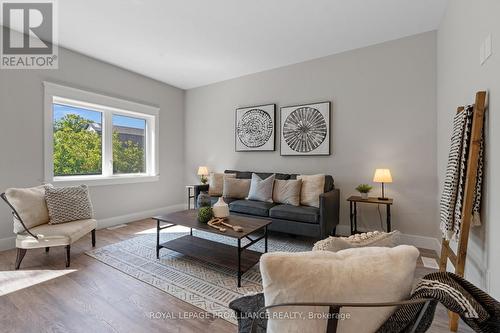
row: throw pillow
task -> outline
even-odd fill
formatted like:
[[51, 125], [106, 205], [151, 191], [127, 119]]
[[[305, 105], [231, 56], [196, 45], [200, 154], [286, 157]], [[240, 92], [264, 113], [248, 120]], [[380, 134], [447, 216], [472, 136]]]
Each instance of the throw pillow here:
[[297, 180], [302, 180], [301, 194], [300, 199], [300, 205], [311, 206], [319, 208], [319, 197], [323, 192], [324, 194], [325, 174], [319, 174], [317, 175], [301, 175], [297, 176]]
[[[398, 301], [408, 298], [411, 291], [419, 251], [413, 246], [402, 245], [394, 248], [372, 247], [342, 250], [336, 253], [325, 251], [294, 253], [277, 252], [264, 254], [260, 260], [260, 266], [266, 306], [283, 303], [300, 302], [312, 302], [337, 303], [360, 302], [364, 303]], [[307, 333], [326, 332], [328, 313], [328, 307], [286, 307], [273, 309], [270, 314], [267, 329], [267, 333], [286, 332], [296, 332]], [[351, 318], [338, 321], [338, 332], [349, 333], [371, 333], [376, 331], [395, 309], [391, 307], [365, 308], [348, 308], [342, 308], [342, 314], [349, 314]]]
[[45, 192], [45, 196], [50, 219], [48, 224], [57, 224], [79, 220], [90, 219], [93, 217], [93, 210], [87, 185], [80, 185], [82, 186], [77, 186], [57, 188], [47, 188]]
[[273, 202], [273, 190], [275, 178], [274, 174], [264, 179], [263, 179], [256, 174], [252, 173], [251, 183], [247, 199], [250, 200], [260, 201], [267, 202]]
[[273, 197], [273, 201], [277, 203], [288, 204], [295, 206], [300, 206], [300, 197], [302, 182], [302, 180], [275, 180], [274, 182]]
[[250, 187], [251, 180], [249, 179], [224, 178], [223, 197], [233, 198], [238, 199], [245, 199], [248, 195]]
[[[28, 229], [39, 225], [49, 223], [49, 216], [45, 198], [45, 192], [46, 188], [53, 186], [49, 184], [30, 188], [11, 188], [6, 190], [5, 194], [7, 199], [10, 203], [13, 206]], [[14, 233], [19, 233], [25, 230], [21, 223], [14, 217]]]
[[209, 193], [207, 193], [211, 196], [222, 196], [223, 192], [224, 179], [227, 178], [235, 178], [236, 174], [215, 173], [211, 173], [209, 183]]
[[347, 237], [333, 237], [331, 236], [314, 244], [313, 251], [321, 251], [319, 250], [336, 252], [342, 250], [350, 248], [361, 247], [393, 247], [399, 244], [400, 232], [396, 230], [389, 233], [379, 231], [357, 234]]

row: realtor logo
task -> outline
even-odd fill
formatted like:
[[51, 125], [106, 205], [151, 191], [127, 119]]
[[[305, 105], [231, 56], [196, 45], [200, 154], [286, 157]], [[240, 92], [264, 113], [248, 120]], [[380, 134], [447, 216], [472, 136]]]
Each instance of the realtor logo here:
[[27, 2], [11, 0], [2, 0], [1, 5], [2, 30], [1, 55], [0, 69], [58, 69], [58, 62], [55, 17], [55, 2], [49, 0], [36, 2], [34, 1]]

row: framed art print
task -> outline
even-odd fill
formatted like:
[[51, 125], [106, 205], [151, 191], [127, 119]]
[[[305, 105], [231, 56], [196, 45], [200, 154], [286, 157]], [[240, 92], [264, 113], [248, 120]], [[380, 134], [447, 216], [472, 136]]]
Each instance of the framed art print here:
[[235, 149], [237, 152], [250, 151], [275, 151], [275, 124], [276, 104], [266, 104], [268, 105], [263, 105], [236, 109], [235, 120]]
[[330, 155], [330, 101], [310, 104], [284, 107], [281, 108], [280, 121], [280, 151], [282, 156], [301, 156]]

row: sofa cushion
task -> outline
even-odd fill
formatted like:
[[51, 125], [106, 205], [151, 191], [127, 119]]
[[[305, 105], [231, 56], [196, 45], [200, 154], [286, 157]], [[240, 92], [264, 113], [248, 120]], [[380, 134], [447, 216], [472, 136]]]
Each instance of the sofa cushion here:
[[250, 200], [260, 201], [267, 202], [273, 202], [273, 190], [275, 178], [274, 174], [269, 177], [265, 179], [260, 178], [257, 174], [253, 173], [252, 175], [250, 188], [247, 199]]
[[211, 173], [209, 183], [209, 195], [212, 196], [222, 196], [223, 192], [224, 179], [229, 178], [235, 178], [237, 174], [231, 173]]
[[[325, 175], [324, 192], [328, 192], [334, 189], [334, 180], [332, 176], [330, 175]], [[299, 179], [297, 178], [301, 175], [297, 174], [290, 174], [290, 179]]]
[[[365, 303], [398, 301], [406, 299], [410, 296], [419, 250], [412, 246], [403, 245], [394, 248], [372, 247], [342, 250], [336, 253], [327, 251], [301, 252], [297, 253], [275, 252], [262, 255], [260, 261], [260, 268], [266, 305], [299, 302], [334, 302], [338, 303], [353, 302]], [[270, 309], [267, 333], [288, 332], [314, 333], [327, 331], [328, 307], [307, 307], [295, 308]], [[390, 307], [362, 308], [344, 307], [341, 312], [350, 315], [347, 320], [338, 320], [338, 332], [349, 333], [374, 333], [389, 317], [395, 308]], [[282, 312], [294, 311], [295, 317], [276, 316], [277, 312]]]
[[324, 188], [324, 192], [328, 192], [334, 189], [334, 180], [332, 176], [330, 175], [325, 175], [325, 181]]
[[319, 197], [323, 192], [324, 194], [325, 175], [321, 174], [315, 175], [301, 175], [296, 178], [302, 180], [300, 203], [301, 205], [317, 207], [319, 208]]
[[39, 240], [26, 233], [21, 233], [17, 235], [16, 242], [16, 247], [26, 249], [68, 245], [73, 243], [97, 227], [97, 223], [95, 219], [88, 219], [76, 221], [53, 225], [47, 224], [40, 225], [30, 229], [31, 232], [39, 237]]
[[272, 203], [248, 200], [237, 200], [229, 204], [230, 211], [233, 212], [266, 217], [269, 216], [269, 210], [276, 204]]
[[[45, 191], [47, 187], [51, 187], [51, 185], [44, 185], [30, 188], [8, 188], [5, 193], [7, 199], [16, 210], [28, 229], [39, 225], [49, 223], [49, 215], [45, 198]], [[25, 229], [18, 220], [14, 218], [14, 233], [23, 232]]]
[[274, 182], [273, 195], [273, 199], [272, 197], [273, 202], [277, 203], [288, 204], [295, 206], [300, 206], [300, 196], [302, 181], [300, 180], [275, 180]]
[[225, 177], [224, 182], [223, 197], [227, 198], [225, 197], [240, 199], [245, 199], [248, 195], [251, 181], [248, 179], [226, 178]]
[[[274, 174], [275, 175], [275, 179], [285, 180], [290, 179], [290, 174], [276, 173], [256, 172], [255, 172], [261, 179], [265, 179]], [[230, 174], [236, 174], [236, 178], [245, 179], [251, 179], [254, 172], [250, 171], [243, 171], [229, 170], [225, 170], [225, 173]]]
[[319, 223], [319, 209], [315, 207], [303, 206], [296, 206], [285, 204], [281, 205], [278, 205], [270, 209], [269, 214], [270, 217], [280, 219], [310, 223], [316, 224]]

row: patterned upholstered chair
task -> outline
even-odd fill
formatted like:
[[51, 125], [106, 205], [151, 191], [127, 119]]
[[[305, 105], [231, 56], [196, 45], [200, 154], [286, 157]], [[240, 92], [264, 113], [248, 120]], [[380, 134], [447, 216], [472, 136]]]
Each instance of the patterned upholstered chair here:
[[95, 247], [95, 238], [96, 220], [92, 218], [74, 221], [58, 224], [49, 224], [49, 214], [45, 198], [45, 186], [40, 186], [29, 188], [12, 188], [1, 194], [0, 197], [5, 201], [12, 211], [14, 219], [14, 232], [16, 236], [17, 257], [14, 269], [18, 270], [27, 250], [32, 249], [45, 248], [47, 253], [50, 247], [65, 246], [66, 250], [66, 267], [70, 267], [70, 249], [72, 244], [85, 235], [92, 232], [92, 246]]

